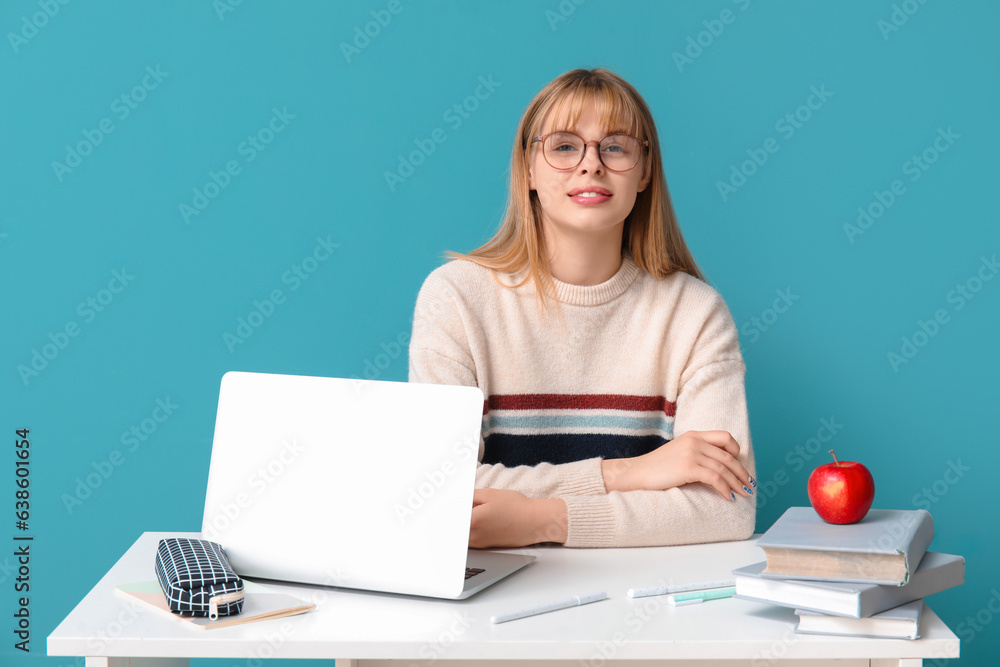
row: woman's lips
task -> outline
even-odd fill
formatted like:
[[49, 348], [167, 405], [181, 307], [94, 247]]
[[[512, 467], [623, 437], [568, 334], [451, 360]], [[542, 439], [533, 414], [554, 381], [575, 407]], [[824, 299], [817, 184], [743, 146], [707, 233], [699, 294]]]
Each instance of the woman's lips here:
[[611, 195], [597, 194], [599, 193], [586, 194], [582, 193], [580, 194], [570, 196], [571, 201], [585, 206], [598, 205], [608, 201], [611, 199]]

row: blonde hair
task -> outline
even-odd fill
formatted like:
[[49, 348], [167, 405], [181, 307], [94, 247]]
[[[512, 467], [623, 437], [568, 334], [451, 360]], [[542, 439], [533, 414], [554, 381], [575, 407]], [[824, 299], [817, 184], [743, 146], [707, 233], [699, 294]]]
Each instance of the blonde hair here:
[[445, 252], [447, 260], [466, 259], [498, 272], [516, 273], [527, 267], [527, 276], [513, 287], [519, 287], [530, 279], [541, 288], [536, 290], [538, 301], [547, 309], [546, 295], [554, 297], [555, 293], [544, 244], [541, 207], [537, 194], [529, 189], [529, 164], [532, 137], [541, 135], [543, 121], [551, 116], [556, 124], [565, 101], [572, 98], [567, 129], [574, 129], [586, 102], [595, 101], [600, 122], [605, 129], [623, 130], [650, 143], [639, 166], [651, 170], [650, 183], [637, 196], [633, 209], [625, 219], [621, 251], [630, 254], [637, 268], [660, 280], [680, 270], [705, 281], [687, 246], [677, 223], [666, 184], [654, 120], [644, 100], [628, 82], [608, 70], [598, 68], [593, 70], [577, 69], [564, 73], [545, 86], [529, 104], [518, 125], [511, 158], [509, 194], [505, 213], [498, 231], [487, 243], [469, 253]]

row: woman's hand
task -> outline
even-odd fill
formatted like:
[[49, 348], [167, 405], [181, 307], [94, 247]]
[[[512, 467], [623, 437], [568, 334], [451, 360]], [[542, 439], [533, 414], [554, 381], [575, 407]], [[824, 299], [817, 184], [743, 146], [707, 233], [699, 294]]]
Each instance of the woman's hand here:
[[602, 461], [602, 470], [607, 491], [652, 490], [664, 490], [695, 482], [705, 483], [715, 488], [726, 498], [734, 499], [735, 494], [750, 496], [756, 483], [747, 471], [737, 460], [740, 449], [739, 445], [728, 431], [688, 431], [653, 451], [637, 457], [626, 459], [609, 459]]
[[532, 499], [517, 491], [500, 489], [482, 488], [474, 491], [473, 506], [469, 546], [473, 548], [514, 548], [542, 542], [565, 542], [567, 535], [567, 510], [565, 502], [559, 498], [545, 499]]

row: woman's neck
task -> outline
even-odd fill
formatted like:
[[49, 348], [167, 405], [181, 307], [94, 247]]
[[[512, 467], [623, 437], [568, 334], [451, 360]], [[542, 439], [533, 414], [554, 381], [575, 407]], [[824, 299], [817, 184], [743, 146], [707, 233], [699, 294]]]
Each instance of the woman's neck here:
[[549, 268], [553, 277], [562, 282], [574, 285], [586, 286], [601, 284], [612, 278], [619, 270], [622, 264], [621, 241], [622, 227], [596, 237], [592, 235], [576, 235], [558, 238], [555, 243], [549, 242]]

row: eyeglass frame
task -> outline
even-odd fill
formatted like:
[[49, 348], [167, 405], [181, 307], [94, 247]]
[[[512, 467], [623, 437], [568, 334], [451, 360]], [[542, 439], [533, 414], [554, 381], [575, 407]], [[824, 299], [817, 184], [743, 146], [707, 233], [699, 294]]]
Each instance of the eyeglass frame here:
[[[615, 173], [623, 173], [635, 168], [641, 160], [642, 156], [637, 159], [635, 164], [624, 170], [617, 170], [610, 167], [604, 162], [600, 152], [600, 144], [609, 137], [614, 136], [626, 136], [632, 138], [640, 145], [640, 149], [648, 149], [649, 145], [649, 140], [641, 139], [627, 133], [617, 132], [605, 136], [599, 141], [587, 141], [582, 137], [574, 132], [566, 130], [558, 130], [532, 138], [530, 145], [536, 142], [542, 143], [543, 158], [548, 165], [552, 168], [559, 171], [566, 171], [577, 168], [582, 163], [586, 156], [586, 152], [592, 143], [596, 143], [598, 147], [598, 158], [601, 164], [607, 169]], [[571, 134], [584, 142], [584, 148], [578, 163], [571, 167], [559, 168], [552, 165], [545, 156], [544, 149], [544, 139], [555, 134], [562, 134], [560, 133]]]

